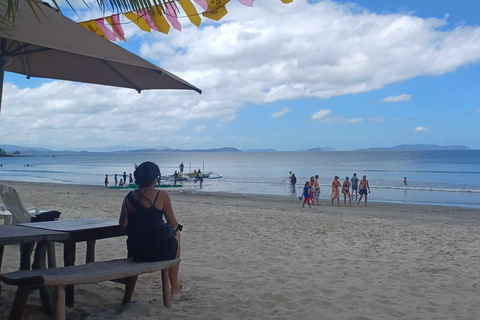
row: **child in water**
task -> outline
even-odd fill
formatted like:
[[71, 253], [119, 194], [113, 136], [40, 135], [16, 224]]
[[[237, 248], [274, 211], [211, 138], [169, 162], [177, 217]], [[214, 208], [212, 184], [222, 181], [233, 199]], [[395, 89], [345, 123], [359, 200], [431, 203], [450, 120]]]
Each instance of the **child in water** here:
[[311, 209], [310, 200], [310, 186], [308, 181], [307, 180], [303, 189], [303, 195], [304, 199], [302, 207], [304, 208], [305, 204], [306, 202]]
[[120, 179], [119, 186], [121, 187], [125, 186], [124, 185], [123, 179]]

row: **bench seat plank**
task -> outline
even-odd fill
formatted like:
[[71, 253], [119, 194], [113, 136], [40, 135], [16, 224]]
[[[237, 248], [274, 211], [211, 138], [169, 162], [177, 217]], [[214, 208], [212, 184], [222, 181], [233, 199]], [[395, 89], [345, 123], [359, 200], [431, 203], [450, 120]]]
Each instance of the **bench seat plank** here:
[[19, 271], [0, 275], [0, 281], [10, 285], [25, 286], [39, 286], [43, 285], [54, 286], [63, 286], [77, 284], [87, 284], [130, 277], [145, 273], [153, 273], [179, 264], [181, 260], [177, 259], [157, 262], [136, 262], [130, 259], [118, 259], [109, 261], [95, 262], [82, 265], [57, 268], [34, 270]]

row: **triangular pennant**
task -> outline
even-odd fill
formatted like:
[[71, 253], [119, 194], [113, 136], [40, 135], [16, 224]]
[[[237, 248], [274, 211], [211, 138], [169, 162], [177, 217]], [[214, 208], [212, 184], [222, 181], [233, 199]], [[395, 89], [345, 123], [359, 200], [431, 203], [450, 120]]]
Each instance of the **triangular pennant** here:
[[225, 16], [228, 12], [225, 6], [229, 1], [230, 0], [207, 0], [208, 7], [208, 11], [204, 12], [203, 15], [204, 17], [218, 21]]
[[[246, 6], [253, 7], [254, 3], [254, 0], [239, 0], [240, 3]], [[293, 0], [289, 0], [291, 1]]]
[[158, 31], [156, 26], [153, 21], [148, 11], [146, 10], [140, 10], [136, 12], [138, 14], [140, 18], [143, 18], [151, 28], [157, 31]]
[[90, 21], [82, 22], [78, 23], [85, 28], [108, 40], [106, 36], [104, 34], [101, 29], [98, 25], [96, 21], [92, 20]]
[[140, 17], [136, 14], [132, 12], [128, 12], [124, 14], [124, 15], [135, 24], [142, 30], [147, 32], [151, 32], [151, 28], [148, 24], [144, 19]]
[[208, 7], [207, 0], [194, 0], [201, 8], [202, 6], [202, 9], [206, 11], [207, 9], [208, 11]]
[[182, 30], [181, 25], [177, 18], [176, 8], [172, 2], [167, 2], [165, 6], [166, 14], [166, 16], [169, 22], [171, 23], [172, 27], [180, 31]]
[[200, 27], [201, 21], [202, 21], [196, 9], [190, 0], [177, 0], [177, 1], [181, 6], [187, 15], [189, 19], [192, 23], [198, 27]]
[[110, 29], [105, 26], [103, 17], [99, 19], [95, 20], [95, 21], [107, 39], [114, 42], [118, 39], [117, 38], [114, 33]]
[[152, 15], [150, 16], [154, 23], [158, 31], [167, 34], [169, 33], [170, 27], [165, 17], [162, 13], [162, 9], [161, 7], [157, 7], [153, 10], [152, 11]]
[[121, 40], [126, 41], [124, 34], [124, 32], [121, 25], [119, 17], [119, 14], [115, 14], [117, 15], [110, 16], [105, 18], [105, 19], [110, 25], [111, 26], [114, 33], [117, 38], [117, 39]]

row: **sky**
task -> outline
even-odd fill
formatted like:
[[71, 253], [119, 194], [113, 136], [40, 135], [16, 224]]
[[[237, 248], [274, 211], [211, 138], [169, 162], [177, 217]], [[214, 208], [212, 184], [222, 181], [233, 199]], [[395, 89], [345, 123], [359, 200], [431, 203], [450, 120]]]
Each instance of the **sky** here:
[[[338, 150], [411, 144], [465, 145], [473, 149], [480, 148], [480, 1], [398, 0], [319, 1], [296, 0], [286, 6], [278, 0], [256, 1], [253, 8], [243, 6], [236, 0], [231, 0], [227, 6], [229, 14], [218, 22], [204, 18], [200, 29], [181, 17], [182, 32], [172, 29], [167, 36], [158, 32], [144, 33], [131, 24], [124, 26], [127, 42], [120, 45], [186, 80], [203, 90], [202, 96], [194, 92], [169, 90], [145, 91], [139, 94], [132, 90], [62, 81], [39, 79], [26, 80], [24, 76], [9, 73], [5, 75], [4, 94], [0, 120], [1, 143], [62, 149], [76, 149], [122, 145], [152, 148], [162, 146], [185, 149], [196, 148], [236, 147], [240, 149], [256, 149], [297, 150], [325, 146]], [[62, 4], [65, 14], [78, 21], [101, 17], [102, 13], [92, 3], [91, 10], [86, 10], [82, 2], [75, 0], [78, 17]]]

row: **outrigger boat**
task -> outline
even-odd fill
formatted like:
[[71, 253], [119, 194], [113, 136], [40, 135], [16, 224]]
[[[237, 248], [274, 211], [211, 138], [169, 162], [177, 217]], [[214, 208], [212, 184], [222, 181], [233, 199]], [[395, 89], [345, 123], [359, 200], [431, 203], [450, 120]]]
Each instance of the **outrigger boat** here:
[[[223, 177], [213, 171], [211, 172], [197, 174], [199, 173], [183, 173], [178, 175], [177, 181], [195, 181], [200, 177], [204, 179], [219, 179]], [[170, 176], [162, 176], [162, 180], [171, 181], [175, 180], [173, 175], [168, 175]]]

